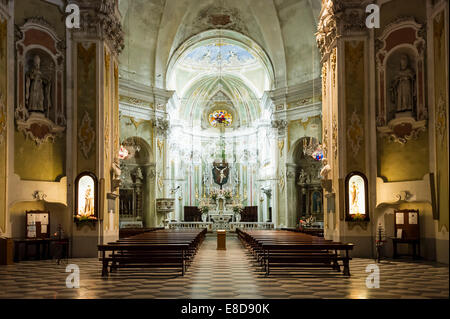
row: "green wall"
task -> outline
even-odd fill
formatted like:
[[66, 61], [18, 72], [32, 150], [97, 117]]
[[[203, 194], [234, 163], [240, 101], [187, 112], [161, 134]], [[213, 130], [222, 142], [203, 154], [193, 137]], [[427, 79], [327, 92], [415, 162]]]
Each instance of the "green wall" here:
[[419, 180], [423, 179], [424, 175], [429, 173], [429, 159], [428, 136], [428, 131], [424, 132], [421, 132], [417, 140], [411, 140], [402, 146], [402, 144], [390, 141], [386, 138], [378, 136], [378, 176], [383, 177], [386, 182], [393, 182]]

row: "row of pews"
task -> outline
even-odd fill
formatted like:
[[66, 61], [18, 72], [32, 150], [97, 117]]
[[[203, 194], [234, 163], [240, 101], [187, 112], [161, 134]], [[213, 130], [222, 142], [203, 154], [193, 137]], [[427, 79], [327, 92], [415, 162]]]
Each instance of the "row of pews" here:
[[101, 256], [100, 260], [102, 263], [102, 276], [108, 276], [108, 272], [114, 272], [119, 268], [141, 268], [174, 269], [179, 270], [183, 276], [191, 263], [206, 235], [206, 229], [159, 229], [126, 238], [110, 243], [102, 245], [98, 245], [98, 250]]
[[348, 244], [336, 242], [312, 235], [284, 230], [245, 230], [237, 229], [238, 237], [246, 248], [251, 252], [265, 272], [268, 277], [272, 268], [322, 267], [330, 267], [339, 272], [341, 271], [341, 266], [338, 262], [342, 262], [343, 270], [343, 275], [350, 276], [350, 271], [349, 262], [351, 259], [348, 252], [353, 249], [354, 244]]

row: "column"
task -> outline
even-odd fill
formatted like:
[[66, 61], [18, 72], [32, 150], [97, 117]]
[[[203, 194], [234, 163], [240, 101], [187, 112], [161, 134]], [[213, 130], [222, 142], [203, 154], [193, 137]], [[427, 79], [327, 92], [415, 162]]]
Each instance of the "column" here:
[[295, 181], [296, 179], [296, 172], [297, 164], [286, 164], [287, 189], [287, 211], [286, 209], [287, 214], [286, 219], [287, 220], [286, 227], [295, 227], [298, 222], [297, 220], [299, 215], [297, 201], [297, 190]]
[[[119, 147], [118, 70], [118, 56], [123, 48], [123, 34], [120, 22], [121, 19], [116, 0], [106, 0], [99, 2], [85, 0], [69, 1], [79, 6], [81, 19], [80, 29], [70, 29], [69, 36], [72, 64], [73, 95], [71, 102], [73, 106], [73, 132], [74, 142], [72, 146], [73, 162], [73, 178], [83, 172], [89, 171], [96, 175], [99, 183], [98, 188], [98, 222], [94, 228], [79, 229], [75, 224], [73, 230], [73, 257], [97, 257], [97, 244], [112, 241], [118, 238], [119, 226], [119, 200], [117, 195], [119, 191], [112, 186], [112, 164], [116, 160]], [[110, 218], [111, 211], [115, 216]]]
[[[361, 3], [338, 0], [332, 0], [323, 3], [318, 26], [317, 41], [322, 57], [322, 93], [323, 135], [324, 155], [330, 170], [322, 183], [324, 192], [325, 238], [338, 241], [353, 242], [359, 246], [357, 250], [364, 250], [369, 253], [364, 255], [369, 257], [371, 249], [371, 224], [366, 222], [359, 224], [345, 220], [346, 211], [345, 184], [346, 177], [351, 173], [357, 171], [366, 175], [369, 179], [369, 186], [371, 176], [369, 168], [376, 166], [376, 158], [370, 158], [370, 131], [369, 100], [368, 96], [370, 77], [370, 73], [367, 67], [369, 63], [369, 30], [365, 25], [365, 5]], [[374, 210], [373, 197], [369, 197], [369, 212]], [[372, 188], [368, 193], [375, 193], [376, 189]]]
[[13, 152], [14, 136], [14, 101], [14, 49], [15, 45], [14, 36], [14, 5], [13, 1], [0, 1], [0, 235], [11, 236], [11, 231], [8, 208], [8, 175], [13, 175], [13, 166], [14, 156]]

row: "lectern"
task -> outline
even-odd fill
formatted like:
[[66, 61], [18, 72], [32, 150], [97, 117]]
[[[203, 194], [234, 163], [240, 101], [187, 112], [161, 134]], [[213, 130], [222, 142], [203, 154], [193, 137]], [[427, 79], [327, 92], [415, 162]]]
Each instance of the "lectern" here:
[[226, 230], [217, 230], [217, 250], [226, 250]]

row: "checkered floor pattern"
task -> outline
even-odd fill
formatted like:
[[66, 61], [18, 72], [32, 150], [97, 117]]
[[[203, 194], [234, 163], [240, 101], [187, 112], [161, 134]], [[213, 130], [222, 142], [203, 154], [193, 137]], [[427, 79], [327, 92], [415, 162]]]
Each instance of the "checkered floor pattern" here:
[[139, 298], [152, 299], [229, 299], [233, 298], [254, 299], [355, 298], [369, 298], [398, 299], [402, 298], [449, 299], [449, 269], [447, 265], [419, 261], [403, 260], [398, 261], [384, 260], [380, 265], [380, 289], [370, 289], [366, 287], [366, 266], [374, 261], [367, 259], [355, 259], [351, 261], [351, 278], [346, 278], [340, 273], [326, 269], [305, 269], [293, 272], [277, 271], [266, 278], [234, 234], [227, 236], [227, 251], [216, 251], [216, 240], [214, 235], [208, 235], [186, 275], [183, 277], [168, 273], [157, 273], [153, 270], [120, 270], [106, 278], [101, 278], [101, 263], [95, 259], [71, 259], [68, 263], [78, 265], [80, 269], [80, 289], [66, 289], [66, 264], [57, 265], [55, 261], [37, 261], [23, 262], [10, 266], [0, 266], [0, 299], [13, 298], [21, 299], [25, 298], [68, 299], [74, 298], [93, 299]]

